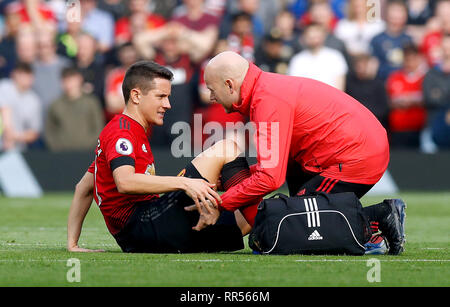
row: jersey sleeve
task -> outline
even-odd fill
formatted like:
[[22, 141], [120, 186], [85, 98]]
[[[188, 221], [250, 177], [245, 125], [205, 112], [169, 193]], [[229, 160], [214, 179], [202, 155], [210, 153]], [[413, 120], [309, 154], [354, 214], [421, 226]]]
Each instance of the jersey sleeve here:
[[251, 167], [251, 176], [231, 188], [221, 196], [222, 201], [221, 208], [230, 211], [232, 211], [240, 207], [251, 205], [260, 202], [265, 195], [277, 189], [284, 183], [286, 174], [290, 144], [292, 136], [293, 124], [293, 111], [290, 105], [279, 102], [275, 103], [271, 97], [264, 97], [256, 103], [253, 120], [256, 125], [257, 164]]
[[129, 165], [134, 167], [136, 158], [135, 152], [137, 143], [135, 138], [131, 131], [127, 129], [122, 129], [110, 135], [105, 139], [105, 144], [100, 144], [100, 148], [104, 151], [106, 161], [110, 166], [112, 172], [117, 168], [124, 165]]
[[95, 170], [95, 160], [94, 160], [89, 167], [87, 171], [88, 172], [94, 174]]

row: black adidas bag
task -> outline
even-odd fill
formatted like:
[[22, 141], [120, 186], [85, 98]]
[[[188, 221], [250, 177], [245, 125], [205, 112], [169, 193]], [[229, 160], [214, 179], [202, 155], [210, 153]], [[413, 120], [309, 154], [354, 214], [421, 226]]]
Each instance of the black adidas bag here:
[[328, 194], [320, 193], [309, 196], [297, 196], [291, 197], [281, 194], [277, 194], [271, 198], [263, 200], [258, 207], [255, 223], [249, 238], [249, 245], [255, 251], [265, 254], [340, 254], [363, 255], [365, 250], [363, 245], [369, 240], [371, 233], [369, 223], [363, 212], [361, 203], [354, 193], [346, 193]]

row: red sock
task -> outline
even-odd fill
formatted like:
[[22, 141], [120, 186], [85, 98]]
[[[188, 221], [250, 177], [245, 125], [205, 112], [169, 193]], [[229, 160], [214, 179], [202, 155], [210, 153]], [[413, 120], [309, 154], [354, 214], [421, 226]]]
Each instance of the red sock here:
[[247, 222], [248, 223], [253, 227], [254, 225], [255, 217], [257, 213], [257, 207], [259, 203], [257, 204], [256, 204], [244, 207], [239, 209]]

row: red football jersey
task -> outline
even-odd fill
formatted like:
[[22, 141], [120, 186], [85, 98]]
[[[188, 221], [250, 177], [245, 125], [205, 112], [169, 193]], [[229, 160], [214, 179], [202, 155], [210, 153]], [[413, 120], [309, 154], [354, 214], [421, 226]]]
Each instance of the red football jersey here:
[[100, 134], [96, 151], [96, 156], [95, 160], [88, 171], [94, 174], [94, 198], [102, 213], [109, 231], [113, 235], [117, 233], [122, 229], [133, 212], [137, 202], [144, 201], [160, 196], [156, 194], [137, 195], [123, 194], [118, 192], [113, 176], [113, 170], [118, 167], [124, 165], [131, 165], [135, 167], [135, 172], [143, 174], [155, 175], [154, 159], [145, 130], [138, 122], [125, 115], [121, 114], [115, 116], [105, 127]]

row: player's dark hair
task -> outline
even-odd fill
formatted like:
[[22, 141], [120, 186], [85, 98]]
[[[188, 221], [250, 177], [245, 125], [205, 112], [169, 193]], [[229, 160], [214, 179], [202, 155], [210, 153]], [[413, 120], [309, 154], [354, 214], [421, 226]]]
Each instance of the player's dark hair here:
[[127, 71], [124, 78], [122, 85], [122, 90], [126, 105], [130, 97], [130, 93], [133, 88], [139, 88], [145, 95], [152, 87], [154, 78], [160, 78], [172, 81], [173, 77], [173, 73], [168, 69], [152, 61], [139, 61], [130, 66]]

